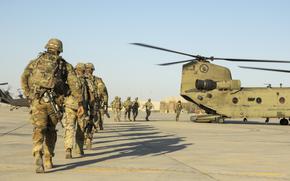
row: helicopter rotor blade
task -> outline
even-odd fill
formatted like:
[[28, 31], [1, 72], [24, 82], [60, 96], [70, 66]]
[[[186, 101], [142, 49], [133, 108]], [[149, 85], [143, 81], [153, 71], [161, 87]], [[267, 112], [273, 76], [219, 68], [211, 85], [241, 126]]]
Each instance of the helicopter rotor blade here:
[[251, 67], [243, 66], [239, 66], [240, 68], [249, 69], [261, 70], [266, 71], [272, 71], [277, 72], [290, 73], [290, 70], [276, 69], [265, 68]]
[[196, 62], [196, 59], [193, 59], [189, 60], [179, 61], [166, 63], [158, 64], [157, 65], [161, 66], [165, 66], [177, 64], [191, 62]]
[[273, 63], [290, 63], [290, 61], [278, 60], [269, 60], [253, 59], [244, 59], [228, 58], [215, 58], [214, 56], [213, 60], [223, 60], [227, 61], [240, 62], [258, 62]]
[[[168, 52], [174, 53], [187, 56], [193, 57], [197, 59], [198, 60], [212, 60], [210, 61], [216, 60], [220, 60], [236, 62], [253, 62], [270, 63], [290, 63], [290, 61], [278, 60], [272, 60], [254, 59], [248, 59], [230, 58], [225, 58], [209, 57], [202, 56], [198, 55], [194, 55], [177, 51], [172, 50], [159, 47], [146, 44], [142, 43], [130, 43], [133, 45], [141, 46], [143, 47], [155, 49]], [[175, 62], [172, 63], [175, 64]]]
[[5, 82], [4, 83], [0, 83], [0, 85], [7, 85], [9, 83]]
[[200, 56], [198, 56], [189, 54], [177, 51], [172, 50], [159, 47], [146, 44], [140, 43], [130, 43], [133, 45], [141, 46], [143, 47], [155, 49], [163, 51], [165, 51], [169, 52], [183, 55], [192, 57], [196, 58]]

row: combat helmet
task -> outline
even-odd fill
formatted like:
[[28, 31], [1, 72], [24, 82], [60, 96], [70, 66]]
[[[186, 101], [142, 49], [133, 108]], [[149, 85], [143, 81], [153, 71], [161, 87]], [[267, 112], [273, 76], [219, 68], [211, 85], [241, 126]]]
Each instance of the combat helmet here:
[[91, 63], [86, 63], [85, 66], [87, 69], [90, 68], [88, 69], [95, 70], [95, 68], [93, 64]]
[[77, 63], [77, 66], [76, 64], [75, 69], [80, 70], [85, 70], [86, 67], [84, 63]]
[[47, 43], [45, 47], [47, 49], [52, 49], [57, 51], [61, 53], [62, 51], [63, 53], [63, 46], [62, 41], [58, 40], [60, 39], [53, 38], [51, 39], [47, 42]]

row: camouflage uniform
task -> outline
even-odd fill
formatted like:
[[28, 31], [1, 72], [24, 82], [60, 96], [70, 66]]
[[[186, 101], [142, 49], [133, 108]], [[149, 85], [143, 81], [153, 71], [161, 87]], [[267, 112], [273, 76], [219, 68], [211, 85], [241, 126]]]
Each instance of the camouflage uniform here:
[[[52, 105], [48, 100], [49, 95], [53, 95], [59, 107], [62, 107], [63, 98], [71, 94], [75, 100], [80, 100], [80, 85], [75, 73], [71, 64], [68, 63], [59, 55], [62, 51], [62, 42], [57, 39], [50, 39], [45, 47], [48, 50], [40, 54], [36, 59], [31, 61], [27, 66], [24, 71], [21, 78], [21, 83], [24, 95], [30, 100], [31, 115], [31, 119], [33, 127], [33, 156], [35, 157], [36, 173], [44, 173], [44, 168], [49, 169], [53, 167], [52, 162], [52, 158], [54, 155], [54, 150], [57, 137], [57, 132], [55, 128], [60, 118], [58, 114], [55, 113]], [[43, 154], [44, 156], [44, 164], [43, 161]]]
[[131, 99], [129, 96], [126, 101], [123, 103], [123, 107], [125, 108], [124, 117], [125, 121], [127, 118], [128, 116], [128, 118], [131, 122], [131, 114], [132, 104]]
[[91, 123], [86, 130], [86, 140], [87, 146], [91, 147], [91, 143], [93, 138], [93, 129], [94, 127], [96, 131], [97, 130], [97, 126], [95, 126], [95, 122], [97, 122], [98, 127], [102, 130], [103, 128], [103, 124], [104, 114], [107, 110], [108, 104], [108, 94], [107, 89], [102, 79], [93, 75], [93, 72], [95, 69], [92, 63], [87, 63], [86, 66], [86, 79], [88, 83], [89, 91], [92, 96], [91, 97], [95, 98], [90, 102], [91, 116], [90, 121], [91, 119]]
[[75, 151], [79, 156], [83, 156], [84, 154], [83, 150], [84, 140], [84, 130], [86, 123], [86, 117], [88, 116], [87, 109], [88, 111], [88, 106], [86, 101], [89, 99], [88, 90], [87, 84], [84, 76], [85, 66], [84, 64], [78, 63], [75, 69], [76, 69], [77, 76], [81, 84], [82, 96], [82, 100], [83, 106], [86, 111], [83, 115], [78, 115], [77, 111], [79, 107], [78, 103], [74, 98], [73, 96], [70, 96], [65, 99], [65, 113], [64, 117], [65, 125], [64, 123], [65, 128], [64, 137], [64, 144], [66, 151], [66, 158], [68, 159], [72, 158], [72, 151], [74, 142], [75, 140]]
[[136, 121], [136, 119], [138, 115], [138, 110], [140, 106], [138, 100], [138, 98], [135, 98], [135, 100], [132, 104], [132, 109], [133, 117], [133, 121]]
[[116, 121], [120, 122], [121, 118], [121, 114], [122, 106], [121, 98], [116, 96], [113, 102], [111, 103], [112, 109], [114, 113], [114, 121]]
[[181, 112], [183, 108], [182, 103], [181, 105], [181, 101], [178, 101], [175, 107], [176, 117], [176, 121], [179, 121], [179, 117]]
[[154, 107], [152, 103], [151, 104], [151, 99], [148, 99], [148, 100], [143, 107], [145, 107], [146, 111], [146, 119], [145, 117], [146, 121], [149, 121], [149, 117], [151, 113], [151, 111], [153, 108]]

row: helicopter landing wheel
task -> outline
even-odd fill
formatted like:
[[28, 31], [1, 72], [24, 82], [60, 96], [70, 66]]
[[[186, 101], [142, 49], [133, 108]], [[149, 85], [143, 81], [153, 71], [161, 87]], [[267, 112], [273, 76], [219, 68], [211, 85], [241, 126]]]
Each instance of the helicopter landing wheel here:
[[290, 122], [286, 119], [284, 118], [280, 120], [280, 125], [288, 125], [289, 123]]
[[270, 123], [269, 122], [269, 118], [266, 118], [265, 123], [266, 124]]
[[243, 121], [245, 123], [247, 123], [248, 119], [247, 121], [247, 118], [244, 118]]
[[220, 118], [218, 121], [218, 123], [222, 123], [223, 124], [225, 120], [224, 118]]

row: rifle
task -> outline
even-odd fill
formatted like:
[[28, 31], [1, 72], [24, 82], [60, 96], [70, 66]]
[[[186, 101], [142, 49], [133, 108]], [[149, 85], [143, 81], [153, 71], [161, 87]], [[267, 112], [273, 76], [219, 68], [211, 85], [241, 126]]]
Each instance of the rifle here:
[[55, 100], [55, 93], [52, 91], [47, 90], [46, 92], [45, 90], [44, 97], [45, 98], [49, 99], [47, 101], [50, 103], [53, 110], [56, 115], [56, 116], [62, 127], [63, 129], [64, 127], [64, 126], [61, 120], [62, 120], [63, 114], [60, 109]]

